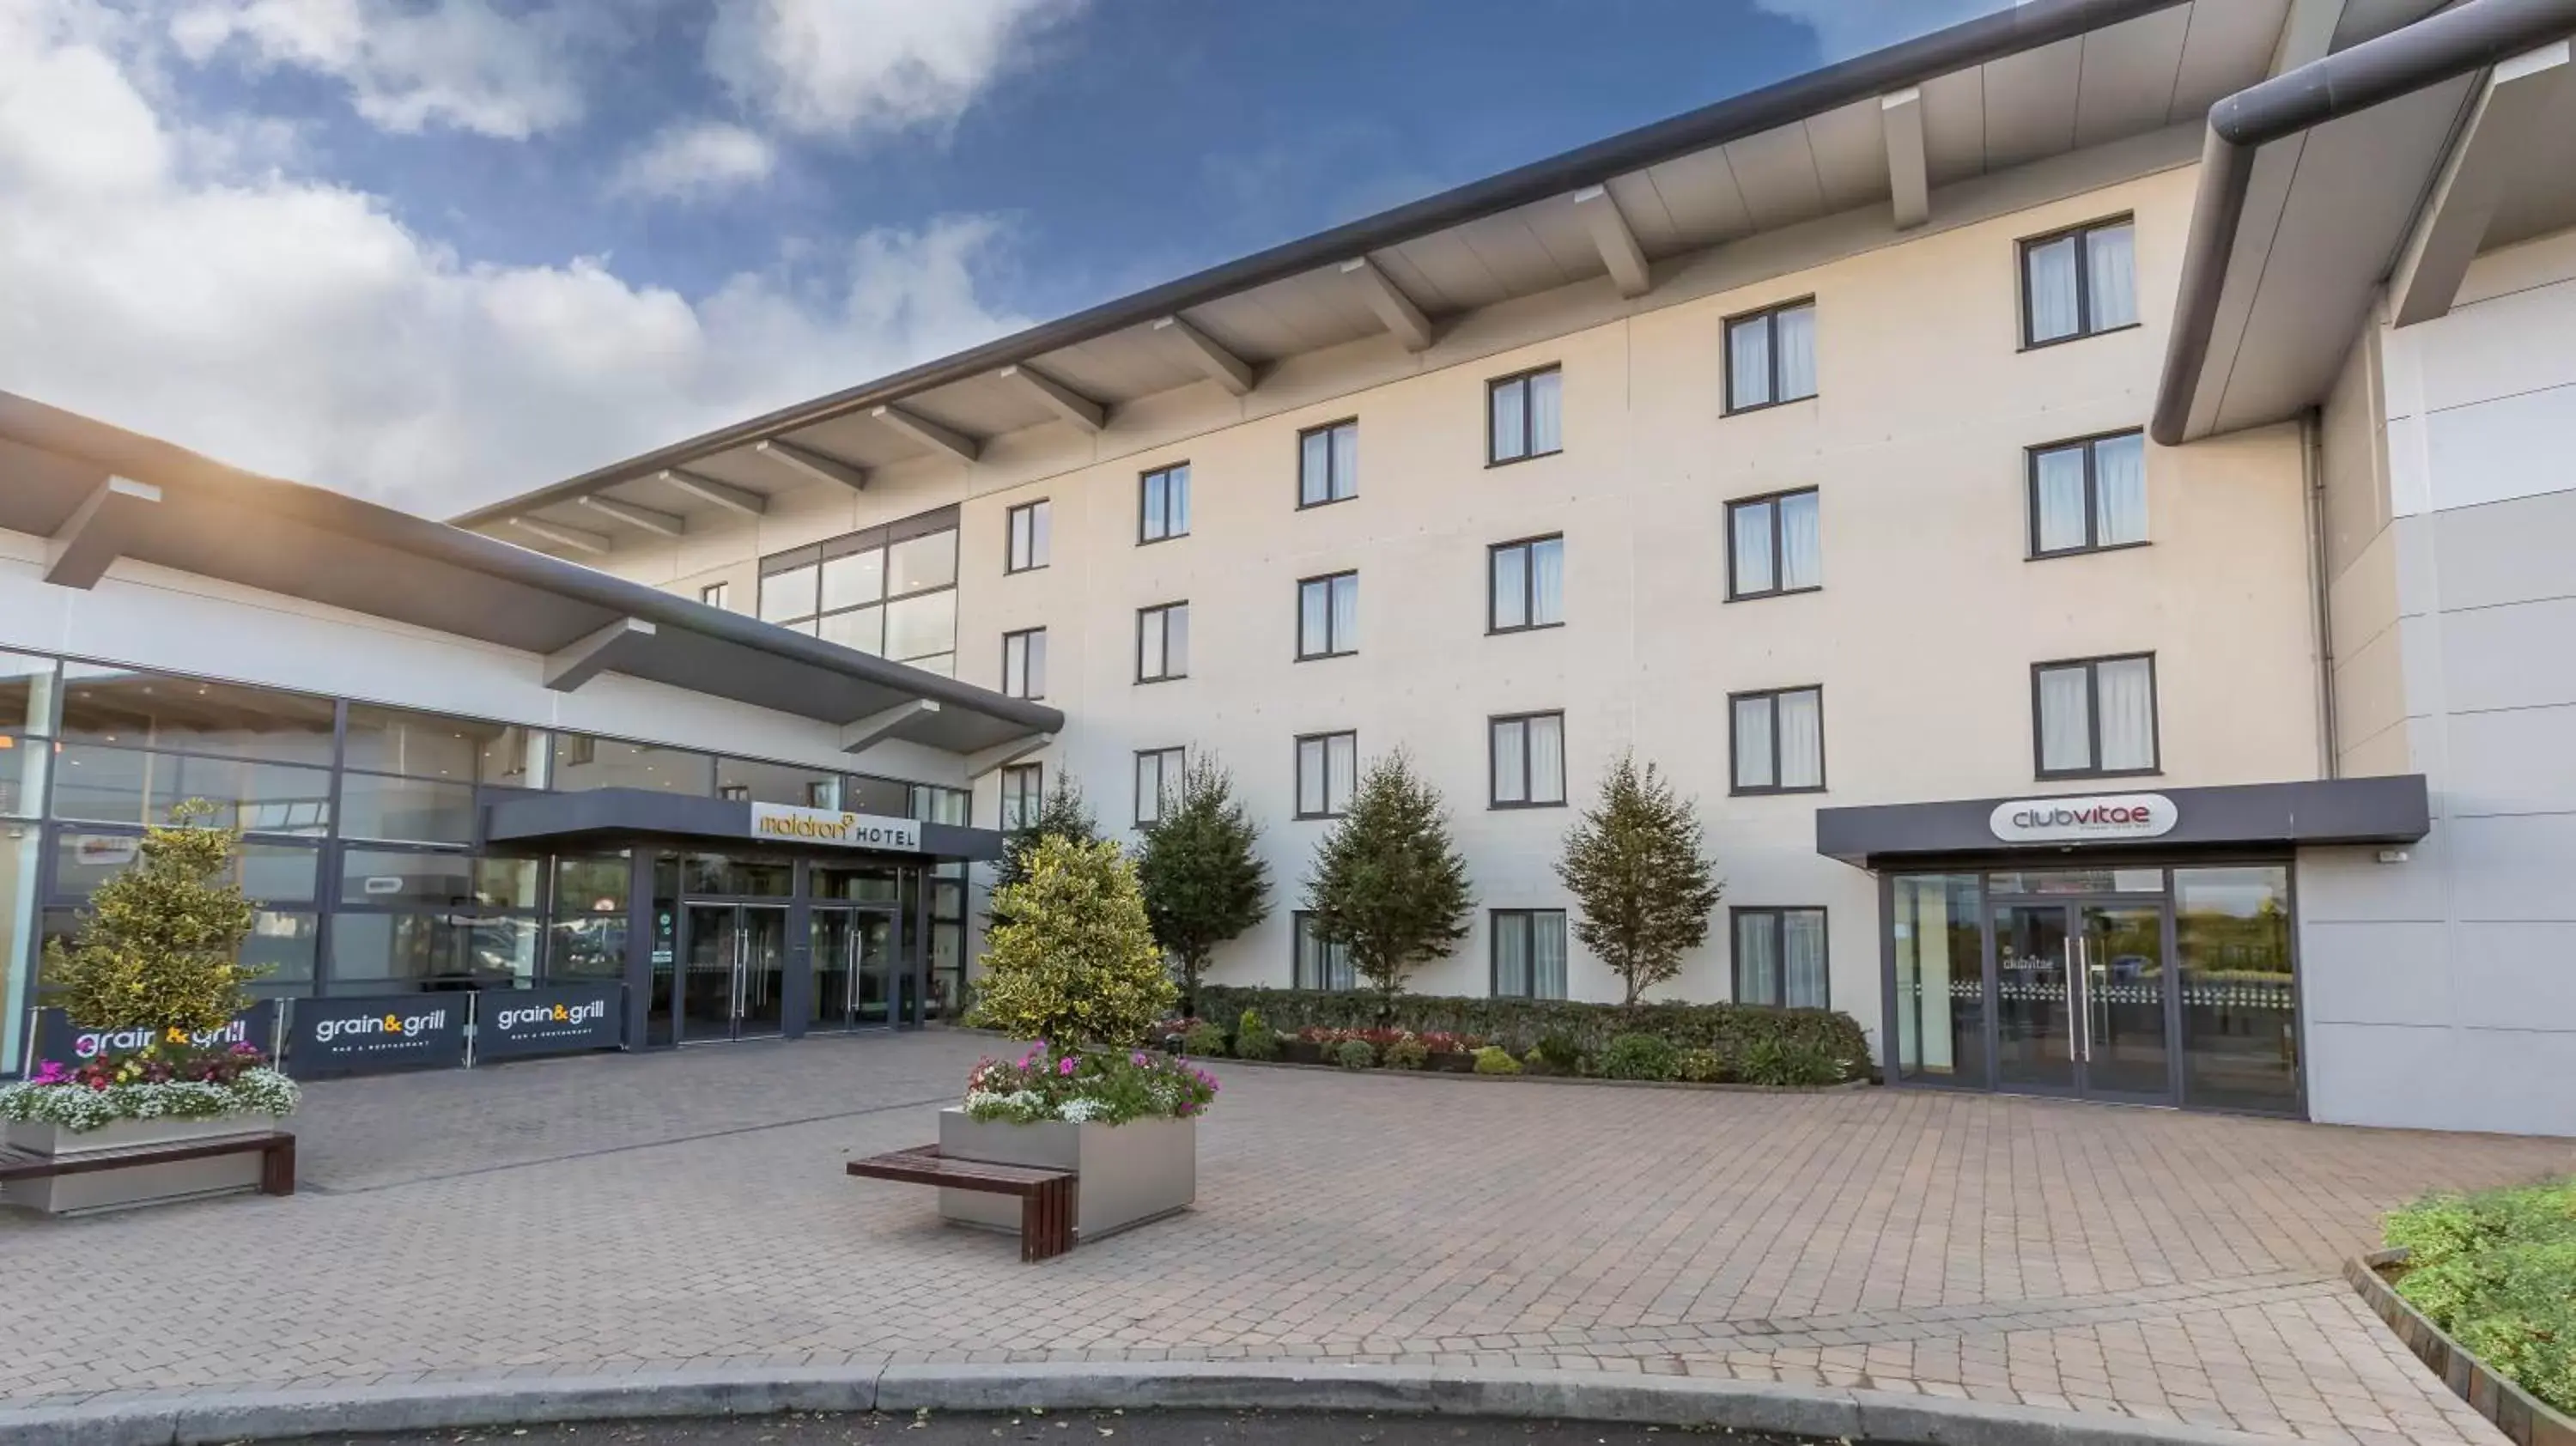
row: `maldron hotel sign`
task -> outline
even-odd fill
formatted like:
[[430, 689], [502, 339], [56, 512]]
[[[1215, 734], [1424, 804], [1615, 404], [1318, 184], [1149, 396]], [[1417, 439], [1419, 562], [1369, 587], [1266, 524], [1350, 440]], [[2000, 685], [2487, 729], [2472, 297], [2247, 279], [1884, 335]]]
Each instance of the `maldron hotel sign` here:
[[1994, 837], [2008, 844], [2103, 843], [2150, 839], [2169, 833], [2178, 823], [2178, 810], [2172, 799], [2158, 793], [2010, 800], [1994, 807], [1988, 824]]
[[916, 820], [803, 807], [755, 803], [751, 805], [750, 834], [755, 838], [883, 851], [918, 852], [922, 849], [920, 821]]

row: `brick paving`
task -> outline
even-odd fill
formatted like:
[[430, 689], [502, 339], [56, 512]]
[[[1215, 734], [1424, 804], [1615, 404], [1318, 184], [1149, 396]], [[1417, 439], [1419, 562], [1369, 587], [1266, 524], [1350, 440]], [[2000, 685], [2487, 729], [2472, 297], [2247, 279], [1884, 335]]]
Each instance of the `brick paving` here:
[[2345, 1443], [2501, 1441], [2417, 1363], [2335, 1276], [2341, 1258], [2372, 1243], [2378, 1213], [2427, 1188], [2517, 1181], [2576, 1166], [2567, 1141], [2361, 1130], [2040, 1101], [1876, 1090], [1801, 1096], [1600, 1088], [1218, 1067], [1228, 1089], [1202, 1130], [1199, 1208], [1033, 1268], [993, 1237], [939, 1227], [928, 1191], [843, 1177], [840, 1158], [923, 1142], [985, 1041], [939, 1032], [891, 1039], [822, 1040], [313, 1085], [299, 1120], [306, 1191], [293, 1199], [236, 1198], [71, 1222], [0, 1216], [0, 1405], [21, 1406], [216, 1390], [729, 1367], [973, 1361], [1321, 1360], [1679, 1374], [1925, 1393]]

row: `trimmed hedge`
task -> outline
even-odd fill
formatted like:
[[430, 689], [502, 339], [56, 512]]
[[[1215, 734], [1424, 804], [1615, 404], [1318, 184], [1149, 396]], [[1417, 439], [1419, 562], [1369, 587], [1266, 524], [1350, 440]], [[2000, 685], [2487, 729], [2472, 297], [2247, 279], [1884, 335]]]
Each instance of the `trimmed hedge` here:
[[[1847, 1063], [1846, 1078], [1866, 1077], [1871, 1066], [1867, 1035], [1853, 1018], [1837, 1011], [1726, 1004], [1660, 1002], [1629, 1006], [1588, 1002], [1407, 994], [1395, 997], [1393, 1026], [1419, 1032], [1435, 1030], [1479, 1036], [1522, 1056], [1548, 1037], [1561, 1037], [1597, 1060], [1617, 1035], [1654, 1035], [1681, 1051], [1708, 1050], [1733, 1062], [1757, 1041], [1808, 1046]], [[1198, 1005], [1205, 1017], [1231, 1020], [1250, 1008], [1282, 1034], [1309, 1027], [1357, 1029], [1379, 1027], [1379, 996], [1372, 993], [1309, 991], [1201, 984]]]

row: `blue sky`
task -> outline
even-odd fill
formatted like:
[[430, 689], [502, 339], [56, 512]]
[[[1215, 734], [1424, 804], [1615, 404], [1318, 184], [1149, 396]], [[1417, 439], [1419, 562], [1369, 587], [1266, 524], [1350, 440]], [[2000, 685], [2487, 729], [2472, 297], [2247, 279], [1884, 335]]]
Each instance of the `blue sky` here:
[[1992, 0], [1449, 0], [726, 0], [0, 0], [0, 264], [38, 303], [0, 316], [0, 384], [257, 467], [443, 514], [1736, 93], [1994, 7]]

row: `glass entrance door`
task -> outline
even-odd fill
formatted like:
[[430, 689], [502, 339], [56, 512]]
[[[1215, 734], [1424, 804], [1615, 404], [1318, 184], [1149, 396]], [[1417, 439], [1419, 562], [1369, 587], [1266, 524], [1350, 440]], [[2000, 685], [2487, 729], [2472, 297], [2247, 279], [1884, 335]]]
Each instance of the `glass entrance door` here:
[[2051, 901], [2043, 903], [1999, 902], [1993, 909], [1999, 1083], [2014, 1088], [2161, 1104], [2174, 1098], [2163, 906], [2124, 901]]
[[689, 905], [684, 910], [674, 1038], [680, 1043], [771, 1036], [782, 1032], [786, 957], [787, 911], [779, 906], [729, 905]]
[[816, 906], [812, 912], [813, 1016], [808, 1025], [809, 1030], [830, 1031], [885, 1027], [892, 1023], [889, 1001], [894, 963], [897, 915], [889, 911]]

